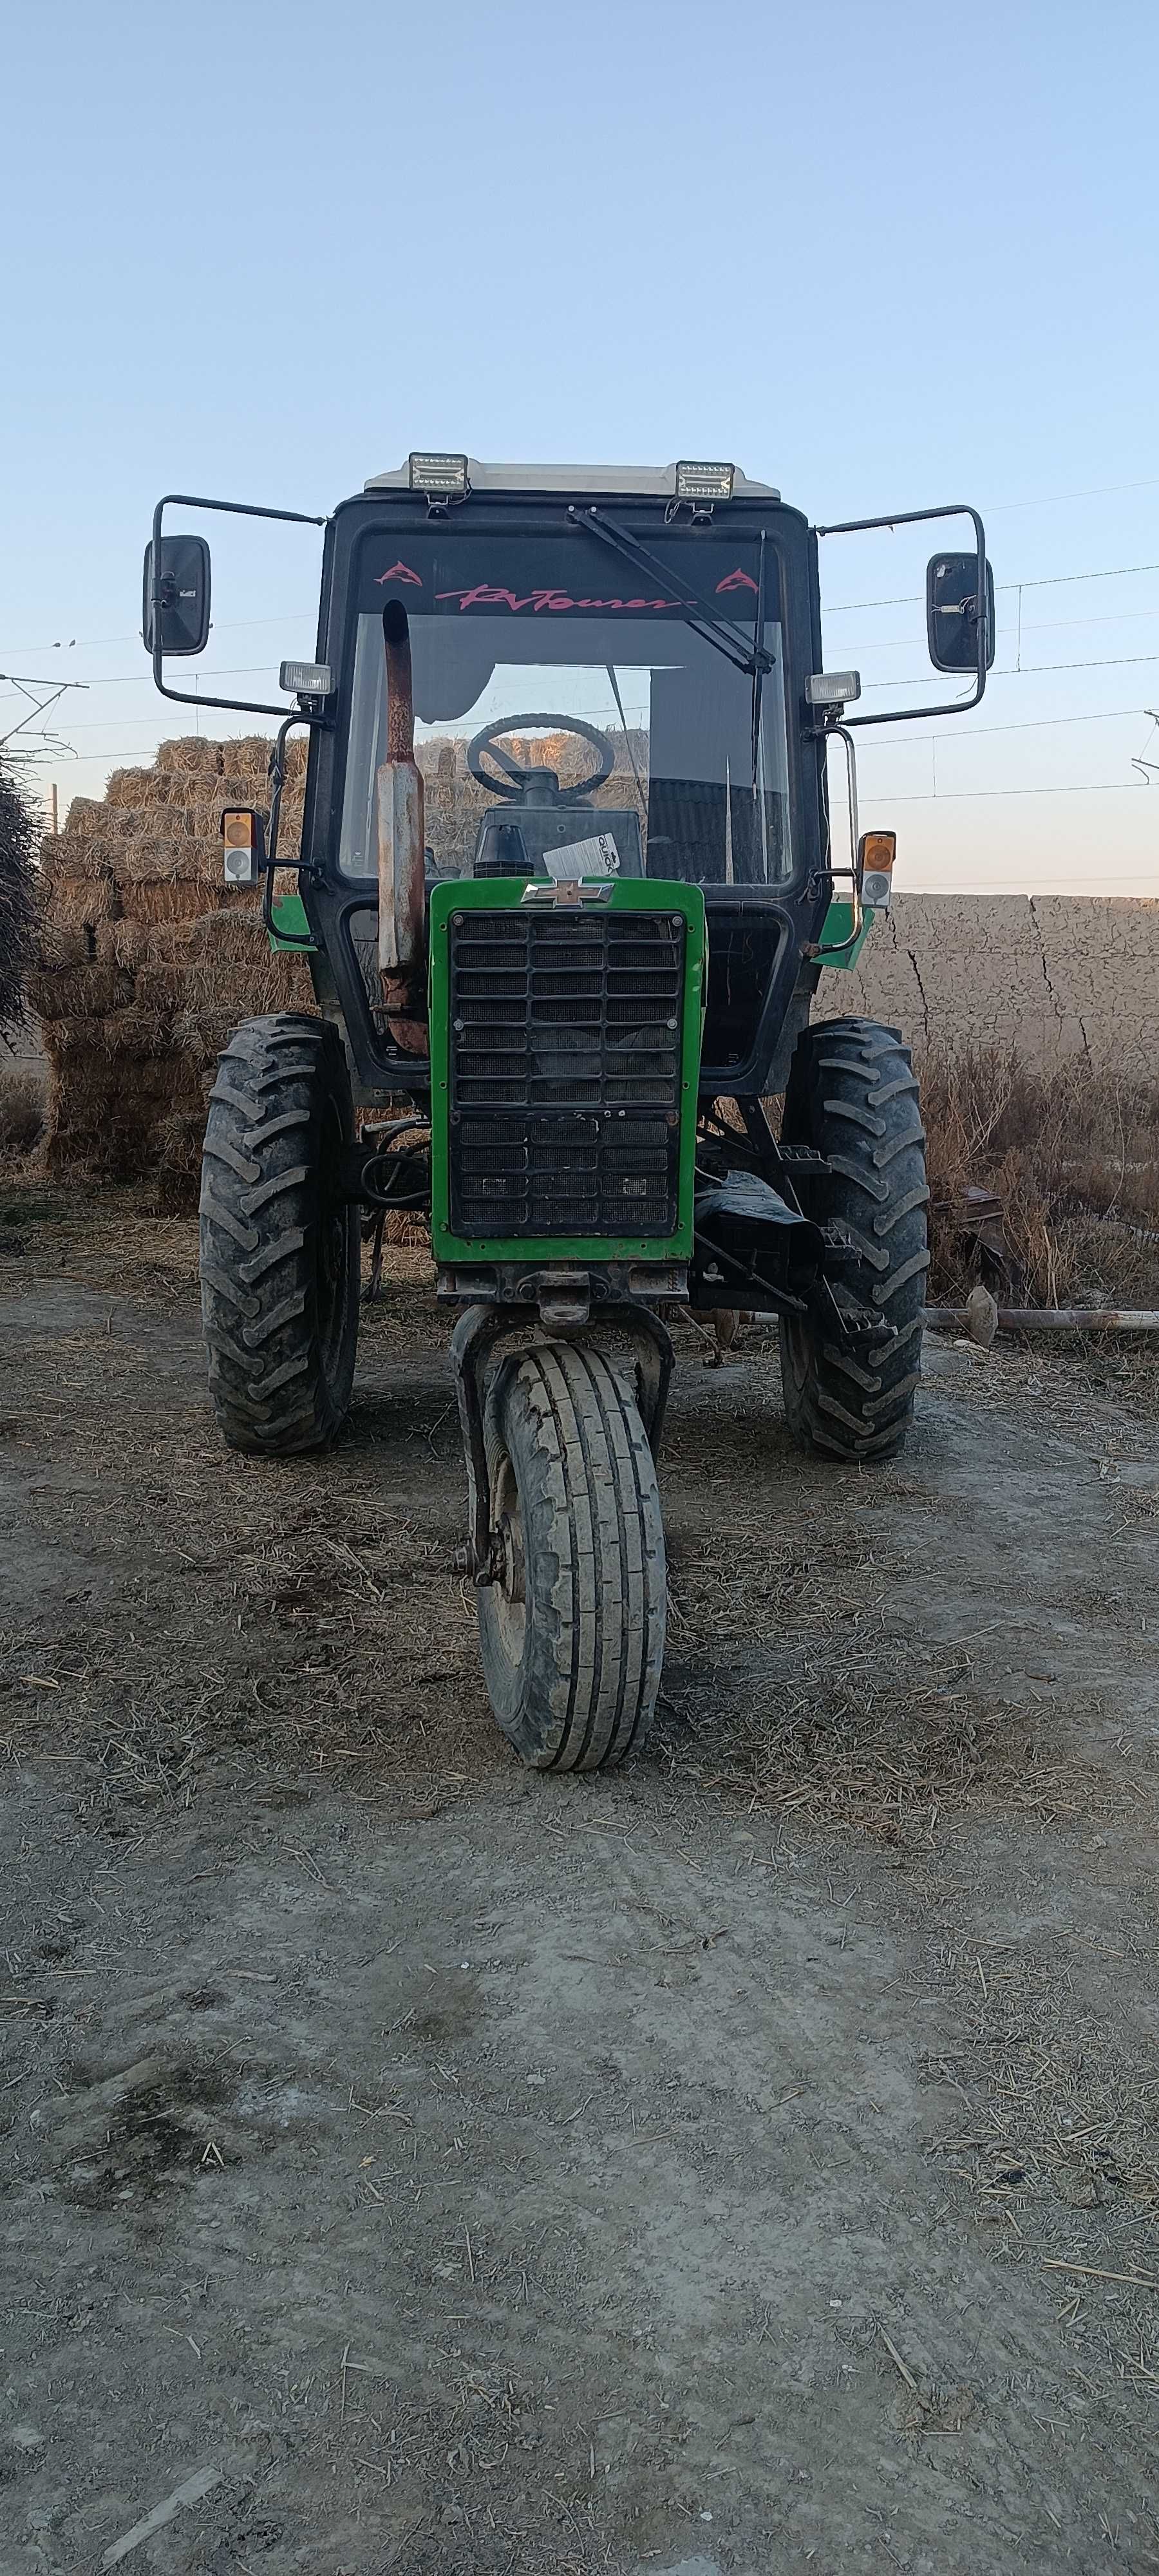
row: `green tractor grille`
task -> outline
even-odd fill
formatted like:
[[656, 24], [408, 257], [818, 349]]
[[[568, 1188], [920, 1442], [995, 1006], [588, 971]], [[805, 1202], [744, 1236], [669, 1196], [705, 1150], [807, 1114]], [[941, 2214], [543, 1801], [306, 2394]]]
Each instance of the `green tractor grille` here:
[[449, 921], [449, 1199], [451, 1232], [469, 1238], [667, 1238], [677, 1231], [686, 921], [682, 912], [621, 911], [588, 905], [573, 913], [558, 907], [463, 911]]

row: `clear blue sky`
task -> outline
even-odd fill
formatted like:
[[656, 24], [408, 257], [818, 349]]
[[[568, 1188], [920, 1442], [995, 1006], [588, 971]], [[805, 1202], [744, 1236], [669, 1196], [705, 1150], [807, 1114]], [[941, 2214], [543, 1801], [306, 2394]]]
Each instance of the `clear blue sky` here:
[[[184, 488], [321, 510], [417, 445], [465, 448], [481, 456], [665, 461], [679, 455], [732, 456], [820, 520], [965, 496], [984, 508], [999, 584], [1159, 563], [1156, 150], [1159, 20], [1153, 0], [856, 1], [740, 0], [507, 0], [410, 8], [388, 0], [212, 0], [181, 10], [169, 0], [43, 0], [5, 23], [4, 313], [7, 382], [0, 432], [0, 669], [87, 680], [52, 718], [85, 758], [46, 764], [66, 800], [172, 731], [137, 643], [141, 551], [157, 491]], [[1145, 708], [1159, 705], [1159, 569], [1022, 591], [1021, 674], [994, 679], [978, 717], [862, 737], [866, 818], [899, 825], [899, 882], [1159, 892], [1159, 789], [1139, 782], [1130, 755], [1159, 756]], [[917, 607], [844, 608], [912, 592], [925, 550], [884, 535], [826, 561], [826, 660], [906, 683], [927, 670]], [[218, 565], [213, 665], [241, 669], [311, 645], [315, 594], [311, 550], [299, 545]], [[998, 665], [1016, 660], [1018, 592], [1002, 590]]]

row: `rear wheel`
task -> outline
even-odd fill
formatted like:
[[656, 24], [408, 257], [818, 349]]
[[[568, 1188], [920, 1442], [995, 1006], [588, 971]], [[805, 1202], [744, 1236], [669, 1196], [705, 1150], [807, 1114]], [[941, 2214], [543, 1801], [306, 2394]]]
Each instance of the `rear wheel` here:
[[925, 1142], [910, 1054], [897, 1031], [866, 1020], [848, 1019], [812, 1025], [797, 1041], [787, 1087], [782, 1133], [785, 1144], [811, 1147], [831, 1165], [822, 1214], [850, 1235], [858, 1253], [840, 1276], [857, 1305], [877, 1312], [896, 1338], [846, 1347], [813, 1316], [781, 1320], [781, 1352], [785, 1410], [790, 1429], [801, 1445], [847, 1461], [889, 1458], [903, 1448], [919, 1383], [927, 1249]]
[[236, 1031], [220, 1060], [209, 1108], [202, 1167], [200, 1250], [203, 1325], [212, 1399], [220, 1428], [231, 1448], [280, 1456], [316, 1449], [333, 1437], [345, 1416], [352, 1384], [358, 1323], [359, 1236], [357, 1207], [339, 1197], [341, 1159], [353, 1132], [350, 1082], [340, 1038], [330, 1024], [292, 1012], [248, 1021]]
[[485, 1682], [497, 1720], [525, 1762], [532, 1767], [588, 1770], [613, 1765], [641, 1744], [655, 1710], [664, 1648], [666, 1593], [665, 1547], [654, 1463], [635, 1398], [607, 1358], [590, 1346], [547, 1342], [501, 1363], [488, 1403], [486, 1427], [494, 1522], [502, 1541], [503, 1579], [478, 1590], [479, 1628]]

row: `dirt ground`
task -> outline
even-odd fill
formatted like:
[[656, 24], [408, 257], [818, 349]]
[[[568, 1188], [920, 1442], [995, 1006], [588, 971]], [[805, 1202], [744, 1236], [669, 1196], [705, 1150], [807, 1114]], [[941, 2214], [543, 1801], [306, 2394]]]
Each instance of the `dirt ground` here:
[[151, 1220], [128, 1192], [84, 1200], [14, 1179], [0, 1197], [0, 1726], [4, 1763], [0, 2114], [4, 2136], [1, 2576], [62, 2576], [122, 2564], [176, 2576], [523, 2576], [604, 2569], [623, 2576], [1159, 2570], [1159, 2182], [1155, 1866], [1159, 1364], [1132, 1355], [933, 1348], [916, 1437], [899, 1465], [862, 1473], [802, 1462], [786, 1446], [773, 1344], [757, 1333], [719, 1370], [686, 1326], [662, 1468], [673, 1593], [662, 1730], [626, 1773], [579, 1782], [523, 1775], [488, 1716], [477, 1669], [471, 1595], [450, 1570], [464, 1490], [445, 1340], [416, 1253], [395, 1255], [386, 1304], [367, 1319], [350, 1431], [332, 1457], [267, 1467], [222, 1453], [203, 1396], [192, 1226]]

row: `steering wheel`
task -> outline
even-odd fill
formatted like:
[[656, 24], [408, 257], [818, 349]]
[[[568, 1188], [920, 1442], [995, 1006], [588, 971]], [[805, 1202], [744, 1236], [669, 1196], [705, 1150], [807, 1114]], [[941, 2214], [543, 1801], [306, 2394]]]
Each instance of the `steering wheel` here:
[[[511, 801], [577, 803], [607, 781], [615, 767], [615, 751], [607, 736], [593, 726], [574, 717], [541, 712], [510, 716], [483, 727], [470, 741], [466, 754], [469, 774], [493, 794]], [[554, 772], [540, 766], [522, 766], [498, 746], [500, 737], [532, 728], [543, 728], [581, 738], [596, 749], [600, 763], [590, 776], [565, 789], [560, 789]], [[505, 776], [495, 776], [482, 766], [485, 753]], [[549, 780], [553, 783], [544, 799], [544, 790]]]

